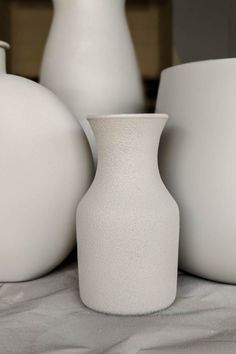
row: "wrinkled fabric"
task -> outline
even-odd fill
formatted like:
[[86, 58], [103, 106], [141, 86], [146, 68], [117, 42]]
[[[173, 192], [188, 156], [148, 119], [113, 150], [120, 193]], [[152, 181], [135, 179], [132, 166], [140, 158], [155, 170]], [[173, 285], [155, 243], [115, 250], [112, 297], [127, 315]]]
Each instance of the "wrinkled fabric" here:
[[236, 286], [215, 283], [184, 274], [179, 274], [177, 299], [171, 307], [161, 312], [146, 316], [124, 317], [99, 314], [85, 307], [79, 297], [76, 259], [72, 258], [55, 271], [40, 279], [24, 283], [6, 284], [0, 283], [0, 354], [98, 354], [102, 353], [111, 354], [135, 354], [139, 353], [152, 354], [156, 353], [167, 354], [177, 353], [200, 354], [225, 354], [236, 353]]

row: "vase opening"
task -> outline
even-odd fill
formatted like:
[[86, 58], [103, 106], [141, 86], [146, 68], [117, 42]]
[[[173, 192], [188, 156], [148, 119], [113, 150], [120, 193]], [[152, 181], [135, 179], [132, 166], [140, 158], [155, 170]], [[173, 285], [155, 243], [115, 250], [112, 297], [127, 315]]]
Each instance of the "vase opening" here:
[[89, 121], [95, 120], [114, 119], [118, 120], [121, 119], [162, 119], [166, 121], [168, 120], [168, 115], [164, 113], [152, 114], [154, 113], [145, 113], [137, 114], [133, 113], [135, 114], [117, 114], [99, 115], [89, 115], [87, 119]]
[[6, 42], [4, 41], [0, 41], [0, 48], [6, 49], [4, 50], [10, 49], [10, 45]]

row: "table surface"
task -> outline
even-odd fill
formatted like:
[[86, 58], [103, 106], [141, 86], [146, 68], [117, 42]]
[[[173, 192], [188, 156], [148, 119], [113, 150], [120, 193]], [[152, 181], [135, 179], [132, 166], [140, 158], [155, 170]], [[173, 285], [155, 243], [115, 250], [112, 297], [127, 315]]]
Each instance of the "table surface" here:
[[236, 286], [220, 284], [201, 279], [181, 273], [179, 274], [177, 299], [171, 307], [164, 311], [147, 316], [125, 317], [106, 315], [97, 313], [85, 307], [79, 298], [76, 260], [74, 256], [53, 272], [40, 279], [24, 283], [6, 284], [0, 283], [0, 354], [98, 354], [102, 353], [115, 354], [159, 353], [164, 354], [180, 353], [197, 354], [225, 354], [236, 353]]

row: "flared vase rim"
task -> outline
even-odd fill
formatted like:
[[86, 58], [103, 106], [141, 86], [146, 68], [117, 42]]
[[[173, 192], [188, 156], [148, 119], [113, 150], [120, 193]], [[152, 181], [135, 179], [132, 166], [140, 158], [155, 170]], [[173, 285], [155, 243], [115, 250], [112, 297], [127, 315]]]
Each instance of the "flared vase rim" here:
[[10, 47], [9, 43], [8, 43], [4, 41], [1, 41], [0, 39], [0, 48], [6, 49], [6, 50], [10, 49]]
[[133, 113], [131, 114], [129, 113], [125, 114], [94, 114], [88, 115], [87, 119], [88, 121], [105, 120], [119, 120], [128, 119], [145, 120], [149, 119], [154, 120], [162, 120], [167, 121], [169, 117], [168, 116], [167, 114], [163, 113], [136, 113], [138, 114]]

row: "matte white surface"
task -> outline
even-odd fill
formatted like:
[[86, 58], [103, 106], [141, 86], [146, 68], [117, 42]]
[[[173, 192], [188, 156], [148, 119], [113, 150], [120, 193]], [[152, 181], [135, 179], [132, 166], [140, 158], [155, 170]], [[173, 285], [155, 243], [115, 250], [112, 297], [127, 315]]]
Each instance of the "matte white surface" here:
[[160, 168], [165, 182], [179, 204], [181, 216], [180, 255], [180, 268], [207, 278], [224, 282], [236, 283], [236, 259], [235, 255], [236, 239], [236, 220], [235, 216], [236, 204], [235, 192], [236, 188], [236, 103], [235, 95], [236, 89], [236, 59], [226, 59], [193, 63], [177, 66], [166, 70], [162, 73], [157, 106], [157, 110], [167, 112], [170, 117], [160, 150], [161, 163]]
[[77, 237], [79, 252], [78, 256], [80, 284], [80, 294], [83, 302], [88, 306], [101, 312], [120, 314], [138, 314], [149, 313], [167, 307], [174, 301], [176, 293], [178, 244], [179, 228], [179, 217], [177, 205], [166, 189], [160, 177], [157, 162], [157, 154], [160, 136], [167, 119], [167, 115], [142, 115], [132, 115], [96, 117], [88, 118], [97, 139], [98, 153], [98, 165], [95, 178], [89, 190], [78, 206], [77, 215]]
[[84, 133], [76, 120], [54, 94], [45, 88], [31, 81], [12, 75], [0, 74], [0, 237], [0, 281], [21, 281], [37, 277], [51, 270], [67, 256], [75, 244], [75, 220], [77, 204], [91, 183], [93, 173], [92, 159]]
[[87, 114], [140, 112], [144, 112], [144, 99], [138, 67], [125, 15], [124, 0], [102, 0], [98, 1], [90, 0], [53, 0], [55, 13], [44, 55], [41, 72], [41, 83], [52, 90], [65, 102], [82, 125], [90, 141], [95, 161], [97, 156], [94, 136], [86, 119]]
[[6, 50], [10, 48], [9, 44], [3, 41], [0, 41], [0, 74], [5, 73], [6, 71]]
[[79, 298], [77, 272], [77, 263], [74, 261], [43, 278], [31, 282], [16, 284], [0, 284], [0, 352], [6, 354], [131, 354], [235, 354], [236, 350], [235, 338], [236, 334], [236, 287], [214, 283], [183, 274], [179, 274], [177, 297], [174, 305], [164, 311], [147, 316], [126, 317], [122, 316], [109, 316], [92, 311], [85, 307]]

